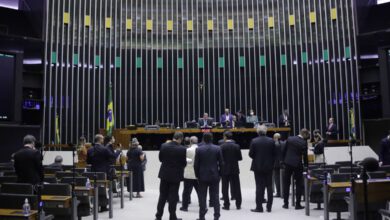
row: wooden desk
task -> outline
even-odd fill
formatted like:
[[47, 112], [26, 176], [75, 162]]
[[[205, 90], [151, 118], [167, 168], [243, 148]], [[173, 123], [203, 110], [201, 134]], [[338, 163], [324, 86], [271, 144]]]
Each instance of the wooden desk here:
[[70, 196], [66, 196], [48, 195], [42, 195], [42, 201], [44, 201], [44, 207], [47, 208], [70, 208], [71, 206], [71, 201], [72, 197]]
[[328, 183], [328, 188], [331, 189], [342, 188], [346, 188], [351, 187], [351, 182], [331, 182], [333, 183]]
[[38, 211], [34, 210], [31, 210], [30, 214], [25, 215], [24, 213], [23, 215], [23, 210], [19, 209], [0, 209], [0, 219], [5, 220], [37, 220], [38, 218]]
[[[202, 129], [196, 128], [177, 129], [165, 128], [161, 128], [157, 130], [145, 130], [145, 128], [138, 128], [134, 130], [124, 129], [116, 129], [112, 132], [116, 139], [116, 142], [122, 144], [123, 148], [127, 148], [132, 137], [132, 136], [142, 134], [155, 134], [166, 135], [173, 134], [177, 131], [183, 132], [185, 134], [200, 134], [204, 132]], [[228, 130], [234, 133], [256, 133], [256, 128], [235, 128]], [[268, 131], [270, 134], [278, 132], [289, 132], [292, 130], [287, 127], [283, 127], [279, 128], [269, 128]], [[210, 132], [215, 133], [222, 133], [227, 130], [224, 128], [214, 128], [209, 130]]]

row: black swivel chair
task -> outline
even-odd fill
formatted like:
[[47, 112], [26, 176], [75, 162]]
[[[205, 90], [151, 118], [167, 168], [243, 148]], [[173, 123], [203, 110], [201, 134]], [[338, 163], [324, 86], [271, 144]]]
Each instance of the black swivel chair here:
[[390, 174], [390, 165], [386, 165], [379, 167], [379, 171], [383, 171]]
[[60, 171], [61, 172], [56, 172], [56, 177], [57, 179], [61, 179], [65, 177], [71, 177], [75, 176], [76, 177], [80, 175], [78, 173], [74, 173], [74, 175], [72, 172]]
[[[329, 212], [336, 212], [337, 214], [337, 220], [341, 220], [341, 213], [344, 212], [348, 212], [348, 204], [345, 200], [345, 197], [349, 196], [349, 192], [344, 188], [338, 188], [336, 189], [335, 189], [330, 193], [329, 200], [328, 204]], [[334, 182], [346, 182], [350, 181], [350, 174], [348, 173], [344, 173], [342, 174], [332, 174], [331, 177], [331, 181]]]
[[43, 182], [45, 183], [49, 183], [54, 184], [58, 183], [57, 178], [53, 176], [49, 177], [45, 176]]
[[[95, 178], [95, 174], [96, 176], [96, 180], [101, 181], [105, 181], [107, 180], [107, 176], [106, 173], [102, 172], [85, 172], [87, 173], [83, 173], [82, 175], [90, 179], [91, 185], [93, 185]], [[106, 189], [106, 187], [99, 187], [98, 191], [99, 197], [99, 206], [103, 207], [107, 207], [108, 205], [108, 201], [107, 197], [108, 197]]]
[[[338, 161], [334, 163], [338, 165], [341, 167], [350, 167], [351, 165], [351, 161]], [[354, 163], [353, 166], [356, 166]]]
[[377, 171], [375, 172], [368, 172], [367, 174], [369, 179], [386, 179], [387, 175], [386, 176], [386, 172], [382, 171]]
[[34, 194], [33, 186], [31, 184], [21, 183], [3, 183], [1, 186], [1, 193], [12, 194], [27, 194], [31, 195]]
[[[339, 169], [339, 173], [344, 173], [342, 174], [349, 173], [350, 175], [351, 171], [351, 167], [340, 167]], [[360, 174], [361, 172], [361, 168], [359, 167], [352, 167], [352, 174]]]
[[329, 165], [325, 165], [321, 167], [325, 169], [329, 168], [335, 170], [336, 174], [337, 173], [340, 167], [340, 165], [335, 164], [331, 164]]
[[[79, 202], [77, 210], [77, 213], [79, 218], [83, 217], [88, 216], [91, 214], [91, 210], [90, 208], [91, 206], [89, 194], [85, 195], [77, 195], [77, 198]], [[82, 187], [86, 186], [87, 181], [87, 177], [75, 177], [75, 186], [82, 186]], [[61, 183], [73, 184], [73, 177], [65, 177], [61, 179]]]
[[[42, 190], [42, 195], [67, 196], [71, 196], [71, 189], [69, 184], [44, 184]], [[57, 204], [53, 203], [44, 203], [44, 209], [47, 214], [50, 214], [54, 216], [56, 220], [59, 219], [59, 220], [63, 219], [66, 220], [71, 218], [71, 207], [67, 208], [59, 207]]]
[[310, 171], [310, 176], [318, 179], [318, 181], [313, 182], [310, 187], [310, 195], [309, 200], [310, 198], [310, 203], [316, 203], [317, 205], [316, 211], [317, 210], [322, 210], [321, 205], [323, 202], [323, 186], [322, 179], [323, 181], [326, 177], [326, 173], [330, 173], [330, 174], [334, 173], [334, 170], [330, 168], [325, 169], [321, 168], [317, 169], [315, 169]]

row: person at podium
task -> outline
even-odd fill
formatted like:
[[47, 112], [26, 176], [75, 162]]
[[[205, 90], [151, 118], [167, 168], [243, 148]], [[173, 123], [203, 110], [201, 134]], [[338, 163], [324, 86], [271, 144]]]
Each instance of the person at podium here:
[[203, 129], [211, 129], [212, 127], [213, 119], [209, 117], [208, 113], [204, 113], [202, 118], [199, 119], [198, 123], [200, 128]]
[[221, 125], [222, 127], [227, 128], [232, 128], [233, 120], [233, 115], [231, 114], [229, 109], [227, 108], [226, 107], [224, 114], [222, 114], [220, 119]]

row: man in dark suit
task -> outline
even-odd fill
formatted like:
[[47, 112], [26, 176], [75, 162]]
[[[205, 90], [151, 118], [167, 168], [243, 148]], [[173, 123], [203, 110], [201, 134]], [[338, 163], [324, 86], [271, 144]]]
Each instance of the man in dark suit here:
[[259, 135], [259, 137], [252, 139], [250, 146], [249, 155], [252, 159], [251, 170], [254, 172], [256, 184], [256, 208], [251, 210], [253, 212], [263, 212], [262, 204], [264, 196], [265, 189], [267, 189], [267, 212], [271, 212], [273, 199], [272, 176], [274, 167], [276, 150], [275, 147], [275, 142], [270, 138], [266, 136], [267, 132], [267, 126], [262, 125], [257, 128], [257, 132]]
[[336, 126], [334, 118], [330, 117], [332, 118], [329, 118], [329, 124], [326, 131], [326, 139], [329, 140], [336, 140], [337, 138], [338, 131], [337, 128], [337, 124]]
[[291, 120], [287, 109], [286, 108], [280, 116], [279, 119], [279, 127], [291, 127]]
[[203, 118], [200, 118], [198, 122], [200, 128], [203, 129], [208, 129], [212, 128], [212, 124], [213, 120], [211, 117], [210, 119], [208, 113], [204, 113]]
[[227, 107], [225, 110], [225, 113], [221, 115], [220, 121], [222, 126], [226, 128], [232, 128], [233, 122], [233, 116], [234, 115], [230, 114], [230, 110]]
[[279, 133], [275, 133], [273, 137], [273, 139], [275, 143], [276, 152], [275, 157], [274, 174], [274, 179], [276, 191], [276, 196], [274, 197], [281, 197], [281, 188], [280, 179], [281, 177], [280, 172], [282, 153], [282, 149], [283, 149], [285, 145], [285, 141], [281, 141], [281, 136]]
[[291, 181], [292, 174], [296, 183], [296, 200], [295, 209], [303, 209], [304, 207], [300, 205], [303, 188], [303, 173], [304, 167], [308, 167], [307, 141], [310, 137], [310, 132], [305, 128], [300, 131], [300, 134], [297, 136], [292, 136], [287, 139], [286, 145], [283, 150], [282, 155], [282, 160], [285, 167], [285, 173], [283, 181], [283, 191], [284, 203], [283, 208], [288, 209], [289, 192]]
[[220, 217], [219, 189], [219, 183], [221, 167], [223, 166], [223, 159], [220, 147], [212, 144], [213, 138], [212, 133], [204, 133], [203, 138], [204, 144], [198, 147], [196, 151], [195, 161], [194, 166], [195, 174], [199, 182], [199, 203], [200, 207], [199, 214], [199, 220], [204, 220], [206, 212], [207, 212], [206, 205], [207, 189], [210, 188], [210, 200], [213, 201], [214, 213], [214, 220], [218, 220]]
[[167, 200], [169, 205], [170, 220], [182, 220], [176, 217], [176, 208], [179, 197], [178, 193], [179, 189], [180, 183], [184, 178], [184, 169], [187, 163], [186, 160], [186, 153], [187, 151], [185, 147], [181, 145], [183, 138], [183, 133], [179, 132], [176, 132], [173, 137], [173, 141], [162, 144], [159, 154], [159, 158], [161, 165], [158, 177], [160, 178], [160, 193], [157, 207], [156, 220], [161, 220], [163, 215], [164, 207]]
[[390, 165], [390, 129], [388, 132], [388, 136], [386, 138], [382, 139], [381, 144], [380, 155], [379, 153], [380, 164], [381, 166], [386, 165]]
[[44, 174], [43, 175], [42, 157], [39, 151], [35, 149], [36, 140], [34, 136], [30, 135], [26, 135], [23, 140], [24, 147], [17, 151], [14, 155], [14, 164], [15, 172], [17, 176], [17, 181], [20, 183], [27, 183], [35, 185], [42, 182]]
[[223, 159], [224, 157], [224, 165], [222, 168], [222, 191], [224, 203], [222, 209], [229, 210], [230, 206], [229, 195], [228, 191], [229, 187], [229, 183], [231, 188], [232, 198], [235, 198], [236, 204], [237, 209], [241, 209], [242, 198], [240, 186], [239, 172], [239, 164], [238, 162], [242, 160], [242, 156], [240, 146], [232, 140], [232, 132], [226, 130], [223, 135], [224, 135], [224, 143], [220, 146]]
[[47, 167], [51, 168], [55, 168], [63, 170], [62, 169], [62, 164], [63, 160], [62, 156], [58, 155], [55, 157], [54, 163], [51, 164]]
[[[106, 147], [104, 145], [103, 147], [104, 139], [103, 135], [99, 134], [96, 134], [94, 139], [94, 143], [92, 147], [88, 150], [87, 155], [87, 163], [92, 165], [91, 166], [91, 172], [102, 172], [106, 173], [108, 179], [110, 179], [112, 176], [110, 172], [111, 169], [110, 166], [113, 160], [115, 160], [120, 153], [119, 151], [117, 154], [112, 152]], [[109, 210], [107, 209], [108, 201], [106, 192], [104, 188], [100, 189], [99, 190], [99, 205], [101, 208], [101, 212]]]

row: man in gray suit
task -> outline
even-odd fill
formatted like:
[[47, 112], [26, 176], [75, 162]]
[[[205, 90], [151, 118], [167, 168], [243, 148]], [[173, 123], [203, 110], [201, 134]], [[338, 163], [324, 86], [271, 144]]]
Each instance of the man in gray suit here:
[[196, 151], [194, 167], [196, 177], [199, 181], [199, 201], [200, 205], [199, 216], [199, 220], [204, 220], [206, 212], [207, 212], [206, 205], [207, 190], [210, 188], [210, 200], [213, 201], [214, 213], [214, 220], [218, 220], [220, 217], [219, 189], [220, 171], [223, 164], [223, 160], [220, 148], [212, 143], [213, 139], [212, 133], [205, 133], [203, 136], [203, 144], [198, 147]]

